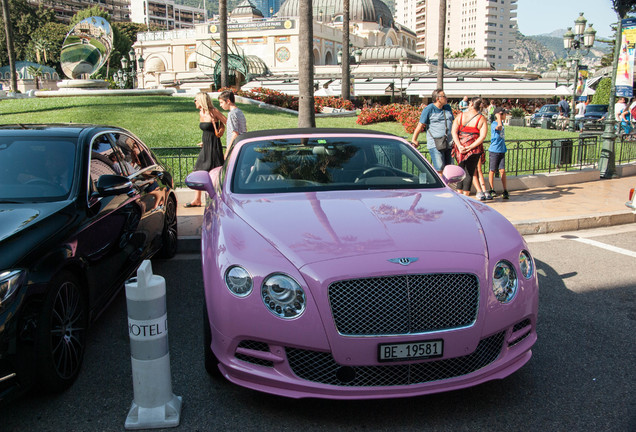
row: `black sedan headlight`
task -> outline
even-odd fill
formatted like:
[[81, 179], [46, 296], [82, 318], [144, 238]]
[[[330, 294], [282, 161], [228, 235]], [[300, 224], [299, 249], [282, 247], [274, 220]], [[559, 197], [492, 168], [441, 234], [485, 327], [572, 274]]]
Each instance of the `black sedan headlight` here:
[[8, 270], [0, 272], [0, 310], [10, 302], [14, 294], [17, 290], [21, 284], [25, 272], [21, 270]]

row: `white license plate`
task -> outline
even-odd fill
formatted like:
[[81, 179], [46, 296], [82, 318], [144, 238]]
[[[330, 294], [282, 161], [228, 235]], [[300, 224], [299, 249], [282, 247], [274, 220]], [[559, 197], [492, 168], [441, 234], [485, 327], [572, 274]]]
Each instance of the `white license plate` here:
[[444, 356], [443, 355], [443, 340], [433, 340], [429, 341], [415, 342], [410, 343], [388, 344], [380, 344], [378, 356], [379, 361], [396, 361], [405, 360], [424, 359]]

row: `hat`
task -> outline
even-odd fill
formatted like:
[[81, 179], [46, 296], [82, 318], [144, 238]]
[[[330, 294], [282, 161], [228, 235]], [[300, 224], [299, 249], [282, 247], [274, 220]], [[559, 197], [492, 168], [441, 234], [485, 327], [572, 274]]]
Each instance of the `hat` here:
[[502, 107], [498, 107], [494, 110], [493, 114], [497, 114], [499, 113], [504, 114], [508, 114], [509, 112], [509, 110], [505, 109]]

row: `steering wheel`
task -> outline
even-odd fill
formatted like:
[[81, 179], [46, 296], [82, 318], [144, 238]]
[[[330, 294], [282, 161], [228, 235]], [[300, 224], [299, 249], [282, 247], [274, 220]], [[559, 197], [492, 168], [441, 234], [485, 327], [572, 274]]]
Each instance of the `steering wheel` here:
[[387, 167], [381, 166], [375, 166], [364, 170], [362, 174], [355, 180], [357, 182], [366, 178], [370, 177], [379, 176], [379, 173], [386, 173], [382, 176], [390, 176], [395, 177], [398, 175], [394, 171]]

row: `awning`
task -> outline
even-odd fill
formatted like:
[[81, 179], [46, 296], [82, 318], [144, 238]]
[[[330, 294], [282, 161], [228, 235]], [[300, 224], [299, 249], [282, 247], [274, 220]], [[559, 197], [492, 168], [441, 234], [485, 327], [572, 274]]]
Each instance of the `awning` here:
[[[466, 77], [459, 79], [454, 77], [444, 79], [444, 90], [447, 96], [451, 98], [461, 98], [464, 96], [475, 97], [514, 98], [545, 98], [554, 97], [555, 93], [555, 85], [553, 81], [514, 79], [484, 78], [472, 78]], [[437, 88], [436, 77], [426, 77], [411, 81], [406, 91], [406, 95], [414, 95], [425, 98], [431, 98], [432, 92]]]

